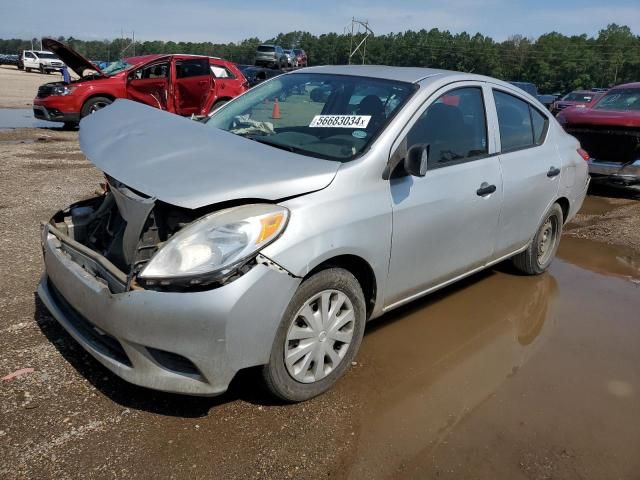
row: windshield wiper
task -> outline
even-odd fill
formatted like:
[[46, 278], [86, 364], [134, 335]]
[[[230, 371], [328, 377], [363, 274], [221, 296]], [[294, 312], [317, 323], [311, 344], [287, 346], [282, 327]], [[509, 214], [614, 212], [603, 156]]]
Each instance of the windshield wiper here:
[[257, 142], [261, 143], [278, 148], [284, 150], [294, 153], [304, 152], [304, 150], [292, 146], [286, 145], [280, 143], [268, 141], [265, 137], [257, 137], [249, 136], [248, 138]]

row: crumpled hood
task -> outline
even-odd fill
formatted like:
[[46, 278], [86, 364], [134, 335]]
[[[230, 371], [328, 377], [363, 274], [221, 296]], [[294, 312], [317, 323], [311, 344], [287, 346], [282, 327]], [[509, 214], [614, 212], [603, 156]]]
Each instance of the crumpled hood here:
[[118, 100], [111, 105], [83, 119], [80, 125], [80, 145], [83, 152], [96, 167], [120, 182], [142, 193], [173, 205], [193, 209], [231, 200], [246, 199], [260, 199], [273, 201], [322, 189], [330, 184], [341, 164], [337, 162], [295, 154], [250, 140], [213, 127], [129, 100]]

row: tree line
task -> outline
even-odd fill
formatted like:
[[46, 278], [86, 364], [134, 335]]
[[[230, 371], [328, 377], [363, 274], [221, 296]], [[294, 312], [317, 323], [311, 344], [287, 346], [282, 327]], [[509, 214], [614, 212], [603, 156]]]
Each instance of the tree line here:
[[[579, 35], [568, 36], [555, 32], [544, 34], [534, 39], [516, 35], [500, 42], [479, 33], [472, 35], [465, 32], [454, 34], [448, 31], [436, 29], [374, 35], [367, 39], [365, 63], [439, 68], [483, 74], [507, 80], [534, 82], [542, 92], [563, 92], [581, 88], [604, 87], [640, 80], [640, 36], [634, 35], [629, 27], [610, 24], [595, 36]], [[351, 50], [363, 37], [334, 33], [315, 35], [308, 32], [294, 31], [268, 39], [251, 38], [224, 44], [208, 42], [142, 41], [134, 44], [127, 38], [99, 41], [87, 41], [69, 37], [58, 38], [92, 60], [113, 60], [123, 57], [159, 53], [186, 53], [221, 57], [242, 64], [252, 64], [256, 47], [262, 43], [277, 43], [285, 48], [300, 47], [308, 53], [310, 65], [335, 64], [348, 64]], [[39, 45], [39, 39], [27, 40], [0, 40], [0, 53], [13, 53]], [[362, 57], [358, 53], [351, 58], [351, 63], [362, 63]]]

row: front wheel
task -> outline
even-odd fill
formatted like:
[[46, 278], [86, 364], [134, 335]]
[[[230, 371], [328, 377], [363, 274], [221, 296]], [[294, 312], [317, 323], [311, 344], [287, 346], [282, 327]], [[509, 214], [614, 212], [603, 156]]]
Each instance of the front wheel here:
[[269, 362], [263, 369], [264, 382], [272, 393], [285, 401], [298, 402], [307, 400], [323, 393], [333, 386], [349, 367], [358, 350], [363, 337], [366, 319], [365, 299], [359, 283], [351, 273], [341, 268], [331, 268], [316, 273], [301, 284], [289, 303], [275, 337]]
[[548, 267], [555, 256], [557, 250], [559, 245], [562, 233], [563, 219], [563, 213], [561, 207], [555, 202], [547, 212], [533, 239], [527, 249], [513, 257], [512, 261], [515, 267], [522, 272], [529, 275], [535, 275], [543, 273]]
[[114, 101], [109, 98], [105, 97], [93, 97], [86, 102], [83, 106], [81, 110], [81, 118], [91, 114], [109, 105]]

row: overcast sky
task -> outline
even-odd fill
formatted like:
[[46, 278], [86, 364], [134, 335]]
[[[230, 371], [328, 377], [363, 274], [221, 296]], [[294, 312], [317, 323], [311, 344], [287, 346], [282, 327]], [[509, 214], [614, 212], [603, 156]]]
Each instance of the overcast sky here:
[[635, 34], [640, 34], [640, 0], [482, 0], [478, 1], [466, 0], [343, 0], [285, 1], [229, 0], [222, 2], [210, 0], [0, 0], [0, 38], [28, 38], [44, 36], [71, 36], [84, 39], [101, 39], [119, 37], [121, 31], [135, 31], [136, 39], [146, 40], [202, 41], [223, 42], [238, 41], [248, 37], [270, 38], [281, 32], [300, 30], [315, 33], [342, 32], [353, 16], [368, 20], [375, 33], [381, 34], [400, 31], [436, 28], [459, 32], [482, 33], [500, 41], [514, 34], [536, 36], [553, 30], [568, 34], [586, 33], [593, 36], [610, 22], [629, 26]]

